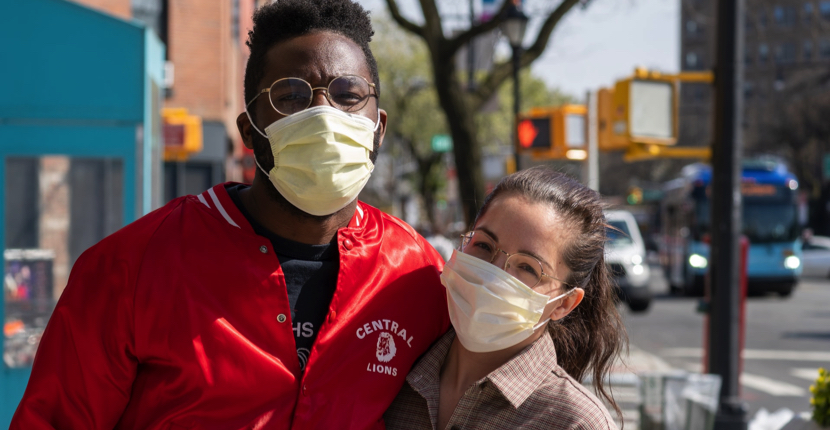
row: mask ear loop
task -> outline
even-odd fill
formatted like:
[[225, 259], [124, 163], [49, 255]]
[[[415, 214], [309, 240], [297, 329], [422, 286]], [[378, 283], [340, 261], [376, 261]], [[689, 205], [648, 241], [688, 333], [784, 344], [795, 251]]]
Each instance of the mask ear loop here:
[[257, 99], [255, 98], [245, 106], [245, 111], [246, 115], [248, 118], [250, 123], [255, 130], [261, 135], [267, 139], [268, 138], [266, 134], [261, 131], [255, 124], [248, 110], [249, 105], [254, 102], [253, 101]]
[[[571, 290], [565, 293], [551, 299], [546, 303], [549, 304], [560, 299], [565, 297], [571, 294], [576, 289], [571, 289]], [[533, 329], [534, 331], [548, 323], [551, 319], [550, 317], [534, 326]]]

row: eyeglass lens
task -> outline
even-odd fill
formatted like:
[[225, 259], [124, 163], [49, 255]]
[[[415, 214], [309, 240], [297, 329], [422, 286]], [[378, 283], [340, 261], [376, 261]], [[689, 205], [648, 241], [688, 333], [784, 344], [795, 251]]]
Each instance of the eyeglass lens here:
[[[332, 106], [346, 112], [356, 112], [365, 107], [371, 95], [371, 88], [366, 80], [358, 76], [345, 75], [332, 80], [327, 88], [326, 96]], [[298, 78], [285, 78], [277, 81], [272, 84], [269, 95], [273, 108], [283, 115], [290, 115], [308, 108], [312, 102], [313, 92], [311, 85], [307, 82]]]
[[[541, 278], [542, 270], [540, 262], [533, 257], [522, 253], [517, 253], [509, 256], [503, 269], [508, 273], [518, 279], [526, 285], [532, 287], [538, 284]], [[480, 231], [476, 231], [466, 236], [462, 249], [463, 252], [474, 257], [490, 262], [496, 259], [498, 251], [498, 246], [489, 235]]]

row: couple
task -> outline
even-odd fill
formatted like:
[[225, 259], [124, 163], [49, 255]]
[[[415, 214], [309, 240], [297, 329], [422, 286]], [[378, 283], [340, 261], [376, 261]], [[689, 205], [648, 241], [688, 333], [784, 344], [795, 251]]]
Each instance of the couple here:
[[379, 108], [380, 82], [369, 42], [373, 32], [367, 12], [349, 0], [281, 0], [262, 7], [255, 15], [245, 76], [246, 110], [236, 119], [245, 144], [254, 150], [259, 171], [252, 185], [222, 183], [197, 196], [180, 197], [100, 242], [79, 258], [42, 339], [26, 392], [12, 421], [11, 429], [227, 429], [614, 428], [606, 409], [577, 382], [589, 371], [603, 394], [602, 381], [624, 338], [604, 262], [605, 225], [597, 194], [559, 174], [534, 168], [505, 178], [483, 204], [473, 228], [445, 266], [436, 252], [407, 225], [356, 200], [371, 172], [386, 129], [387, 114]]

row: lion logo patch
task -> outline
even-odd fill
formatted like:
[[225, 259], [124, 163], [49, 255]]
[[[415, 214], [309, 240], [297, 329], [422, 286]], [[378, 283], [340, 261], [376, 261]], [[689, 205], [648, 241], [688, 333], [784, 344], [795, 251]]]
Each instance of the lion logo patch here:
[[395, 355], [397, 350], [393, 336], [387, 332], [380, 332], [378, 339], [377, 345], [376, 356], [379, 361], [383, 363], [389, 362]]

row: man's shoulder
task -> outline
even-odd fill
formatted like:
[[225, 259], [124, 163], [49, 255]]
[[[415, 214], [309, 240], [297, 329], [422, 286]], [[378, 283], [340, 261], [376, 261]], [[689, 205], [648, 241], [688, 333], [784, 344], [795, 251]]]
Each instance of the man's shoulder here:
[[442, 265], [443, 259], [426, 239], [416, 232], [414, 228], [402, 220], [363, 202], [359, 202], [359, 208], [366, 214], [365, 219], [371, 220], [366, 224], [366, 228], [376, 229], [382, 232], [384, 242], [399, 247], [407, 244], [412, 244], [418, 247], [427, 258], [431, 265]]

